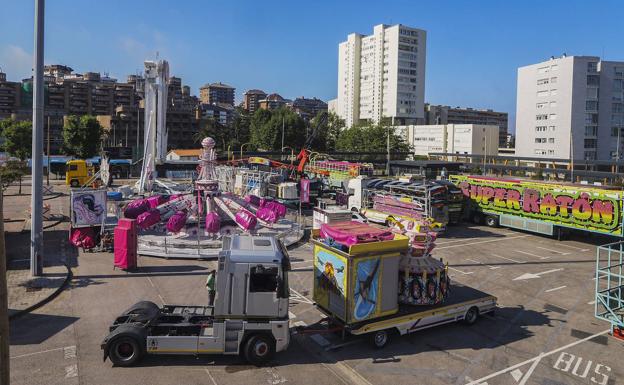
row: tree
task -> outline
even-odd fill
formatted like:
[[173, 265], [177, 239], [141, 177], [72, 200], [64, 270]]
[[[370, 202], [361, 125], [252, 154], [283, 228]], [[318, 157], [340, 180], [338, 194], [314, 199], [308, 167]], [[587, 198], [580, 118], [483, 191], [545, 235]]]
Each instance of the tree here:
[[94, 116], [88, 115], [78, 116], [72, 115], [67, 117], [63, 130], [63, 149], [65, 153], [83, 159], [89, 158], [97, 154], [101, 146], [103, 131], [102, 127], [98, 121]]
[[265, 110], [258, 110], [251, 119], [250, 132], [250, 142], [257, 148], [267, 150], [281, 151], [282, 145], [282, 130], [284, 138], [283, 144], [297, 150], [305, 143], [307, 135], [305, 121], [297, 114], [293, 111], [285, 107], [271, 111]]
[[227, 127], [218, 122], [215, 118], [209, 117], [211, 118], [205, 118], [201, 120], [199, 130], [195, 138], [196, 142], [201, 142], [202, 139], [206, 137], [210, 137], [214, 139], [216, 143], [216, 150], [220, 149], [225, 150], [227, 146], [227, 137], [228, 139]]
[[333, 112], [326, 113], [324, 112], [320, 112], [309, 122], [312, 130], [318, 125], [323, 114], [327, 114], [327, 120], [322, 124], [318, 128], [316, 137], [313, 141], [311, 146], [313, 150], [330, 152], [336, 150], [336, 142], [341, 131], [345, 126], [345, 121]]
[[32, 123], [27, 121], [18, 122], [13, 120], [5, 120], [0, 123], [0, 128], [2, 131], [2, 135], [4, 142], [3, 149], [11, 156], [13, 156], [23, 161], [31, 156], [32, 148]]
[[5, 164], [0, 171], [3, 179], [2, 185], [3, 191], [9, 185], [15, 181], [19, 181], [19, 187], [18, 194], [22, 194], [22, 178], [27, 172], [25, 164], [25, 160], [32, 155], [32, 126], [31, 122], [25, 121], [19, 122], [8, 119], [0, 122], [0, 127], [4, 141], [3, 148], [9, 155], [18, 158], [20, 162], [10, 161]]
[[250, 120], [251, 118], [248, 112], [244, 109], [240, 107], [236, 107], [235, 113], [233, 119], [231, 126], [231, 131], [228, 137], [229, 141], [228, 145], [229, 144], [233, 149], [238, 148], [243, 144], [250, 141]]
[[[355, 125], [350, 128], [344, 130], [340, 133], [336, 142], [336, 150], [340, 151], [357, 152], [385, 152], [387, 148], [388, 127], [382, 125], [372, 124], [366, 124], [362, 125]], [[397, 135], [391, 128], [390, 133], [390, 149], [391, 153], [404, 153], [410, 151], [410, 147], [403, 137]]]

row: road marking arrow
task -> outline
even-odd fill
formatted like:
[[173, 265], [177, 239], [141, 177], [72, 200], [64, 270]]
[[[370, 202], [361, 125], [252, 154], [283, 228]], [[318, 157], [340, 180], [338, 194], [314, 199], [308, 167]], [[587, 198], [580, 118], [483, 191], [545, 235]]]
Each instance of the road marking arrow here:
[[549, 270], [539, 273], [534, 273], [536, 274], [530, 273], [526, 273], [513, 279], [514, 281], [519, 280], [523, 280], [539, 278], [543, 275], [550, 273], [560, 271], [564, 269], [562, 268], [558, 268], [560, 269], [555, 269]]

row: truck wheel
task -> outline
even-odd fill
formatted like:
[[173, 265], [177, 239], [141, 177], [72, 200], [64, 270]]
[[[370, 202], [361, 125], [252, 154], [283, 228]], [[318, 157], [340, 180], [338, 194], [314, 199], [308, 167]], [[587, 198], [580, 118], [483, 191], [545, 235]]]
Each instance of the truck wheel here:
[[71, 180], [70, 185], [70, 186], [75, 188], [79, 187], [79, 182], [76, 180]]
[[142, 358], [143, 353], [139, 344], [136, 339], [128, 336], [121, 336], [113, 341], [110, 345], [109, 350], [109, 357], [115, 366], [126, 367], [132, 366]]
[[386, 330], [380, 330], [371, 334], [371, 341], [374, 348], [379, 349], [381, 349], [387, 345], [390, 339], [390, 333]]
[[499, 223], [498, 217], [490, 215], [489, 215], [485, 217], [485, 222], [488, 227], [498, 227]]
[[268, 363], [272, 358], [275, 352], [275, 345], [271, 338], [262, 334], [257, 334], [250, 337], [246, 342], [244, 352], [246, 360], [250, 363], [256, 366], [262, 366]]
[[469, 325], [473, 325], [477, 320], [479, 316], [479, 310], [478, 308], [473, 306], [466, 313], [464, 319], [465, 324]]

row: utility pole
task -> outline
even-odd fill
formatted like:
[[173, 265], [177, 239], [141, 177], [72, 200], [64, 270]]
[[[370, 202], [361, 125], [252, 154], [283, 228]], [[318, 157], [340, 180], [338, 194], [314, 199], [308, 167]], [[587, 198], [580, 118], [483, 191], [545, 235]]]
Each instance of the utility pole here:
[[43, 92], [44, 88], [43, 79], [44, 51], [44, 16], [45, 0], [35, 0], [34, 63], [33, 90], [33, 125], [32, 148], [32, 168], [31, 173], [32, 177], [31, 208], [31, 226], [30, 265], [31, 275], [35, 277], [42, 275], [43, 257], [43, 217], [42, 213], [43, 209], [43, 199], [42, 195], [43, 185], [42, 171], [43, 171], [42, 157], [43, 149], [43, 122], [44, 96]]
[[46, 185], [49, 186], [50, 182], [49, 183], [50, 165], [50, 117], [48, 114], [47, 121], [47, 141], [46, 160], [47, 166], [46, 181]]
[[284, 116], [282, 116], [282, 128], [281, 143], [281, 147], [283, 150], [284, 146], [284, 133], [285, 129]]
[[570, 156], [571, 176], [571, 182], [574, 183], [574, 155], [573, 151], [574, 147], [573, 140], [573, 132], [571, 127], [570, 130]]
[[[0, 384], [9, 384], [10, 378], [9, 340], [8, 297], [8, 292], [6, 276], [6, 258], [5, 247], [4, 224], [4, 219], [3, 216], [0, 220]], [[3, 194], [0, 190], [0, 213], [3, 213]]]

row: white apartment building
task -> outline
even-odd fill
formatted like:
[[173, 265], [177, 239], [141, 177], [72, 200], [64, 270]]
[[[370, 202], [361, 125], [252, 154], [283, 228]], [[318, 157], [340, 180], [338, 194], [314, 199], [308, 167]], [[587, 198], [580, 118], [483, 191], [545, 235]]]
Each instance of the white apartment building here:
[[622, 130], [624, 126], [624, 62], [603, 61], [599, 57], [587, 56], [564, 56], [543, 62], [519, 68], [517, 83], [516, 146], [516, 156], [570, 159], [606, 160], [624, 157]]
[[424, 118], [424, 105], [426, 42], [426, 31], [408, 27], [400, 24], [389, 26], [383, 24], [375, 26], [373, 34], [366, 36], [355, 33], [349, 35], [346, 41], [339, 44], [337, 97], [330, 109], [344, 119], [347, 127], [364, 120], [379, 122], [382, 117], [392, 118], [396, 124], [413, 124]]
[[458, 124], [448, 124], [446, 125], [410, 125], [402, 127], [396, 127], [397, 131], [403, 131], [407, 136], [407, 141], [413, 147], [414, 155], [426, 155], [435, 152], [482, 155], [497, 155], [498, 151], [499, 135], [499, 127], [494, 125]]

